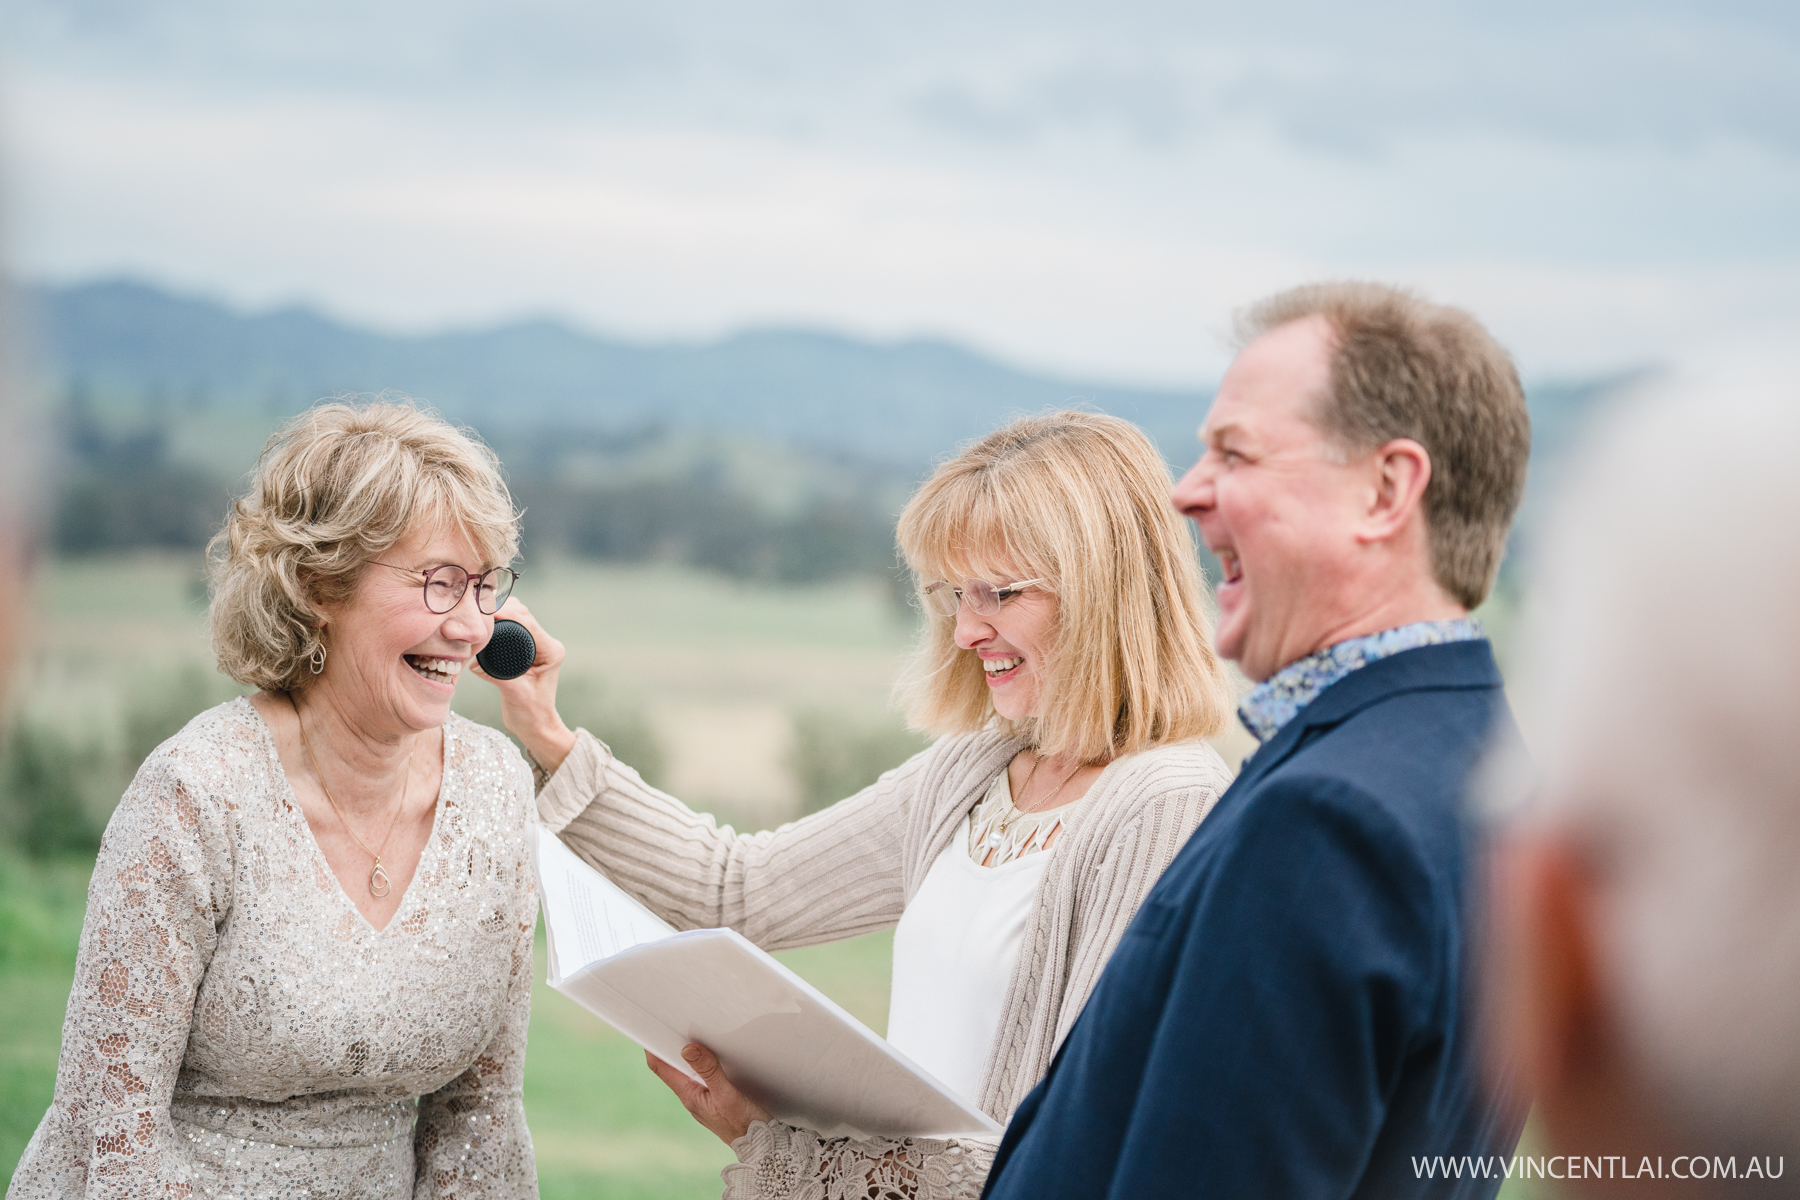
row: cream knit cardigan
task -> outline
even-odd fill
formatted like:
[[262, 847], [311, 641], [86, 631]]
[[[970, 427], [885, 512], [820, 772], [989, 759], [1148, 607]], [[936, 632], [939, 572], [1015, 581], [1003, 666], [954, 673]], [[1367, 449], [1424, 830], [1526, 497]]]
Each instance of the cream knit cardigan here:
[[[805, 946], [893, 928], [934, 862], [1022, 743], [993, 731], [943, 738], [853, 797], [773, 831], [739, 835], [650, 786], [583, 729], [571, 754], [538, 796], [539, 820], [574, 851], [677, 928], [731, 927], [768, 951]], [[1199, 741], [1166, 745], [1112, 761], [1069, 817], [1045, 871], [982, 1077], [979, 1106], [1001, 1124], [1044, 1074], [1147, 892], [1232, 779], [1230, 771], [1211, 746]], [[838, 1200], [841, 1196], [976, 1197], [996, 1146], [985, 1139], [824, 1139], [809, 1130], [761, 1122], [733, 1146], [742, 1161], [724, 1171], [729, 1200]]]

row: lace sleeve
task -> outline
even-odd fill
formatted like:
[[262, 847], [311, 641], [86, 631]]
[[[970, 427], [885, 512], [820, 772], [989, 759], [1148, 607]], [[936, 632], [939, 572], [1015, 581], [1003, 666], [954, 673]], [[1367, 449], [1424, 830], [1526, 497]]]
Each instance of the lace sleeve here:
[[756, 1123], [731, 1146], [741, 1161], [725, 1168], [721, 1175], [726, 1185], [723, 1200], [977, 1200], [993, 1160], [998, 1143], [980, 1138], [934, 1139], [824, 1138], [810, 1130], [775, 1121]]
[[66, 1129], [64, 1161], [33, 1164], [70, 1182], [90, 1197], [187, 1196], [189, 1173], [171, 1125], [170, 1100], [188, 1044], [196, 994], [216, 943], [216, 923], [230, 906], [231, 855], [226, 820], [231, 798], [210, 795], [187, 777], [173, 751], [147, 761], [108, 822], [93, 874], [64, 1029], [52, 1114]]
[[[535, 882], [528, 863], [521, 873], [522, 888], [512, 915], [516, 931], [503, 1022], [488, 1045], [469, 1068], [445, 1086], [421, 1098], [415, 1134], [414, 1200], [443, 1197], [535, 1200], [539, 1193], [532, 1146], [523, 1103], [523, 1080], [533, 972], [533, 940], [538, 909]], [[532, 795], [528, 779], [519, 784], [525, 797]]]

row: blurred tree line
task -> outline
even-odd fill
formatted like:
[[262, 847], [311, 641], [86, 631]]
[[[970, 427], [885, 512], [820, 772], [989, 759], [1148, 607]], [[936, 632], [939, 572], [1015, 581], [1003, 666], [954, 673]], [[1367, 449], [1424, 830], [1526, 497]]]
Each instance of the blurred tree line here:
[[90, 712], [84, 721], [55, 718], [20, 704], [0, 735], [0, 840], [36, 859], [93, 855], [108, 817], [136, 770], [159, 744], [180, 730], [194, 715], [240, 693], [236, 687], [201, 663], [191, 662], [172, 669], [149, 672], [133, 680], [124, 691], [117, 720], [107, 721]]
[[[502, 429], [495, 443], [521, 509], [528, 550], [623, 562], [674, 562], [749, 580], [802, 584], [853, 576], [881, 578], [901, 597], [910, 591], [894, 551], [894, 517], [907, 480], [893, 469], [836, 463], [797, 451], [721, 469], [705, 457], [673, 457], [661, 430]], [[225, 463], [202, 464], [176, 446], [207, 445], [207, 426], [223, 419], [217, 409], [173, 405], [160, 396], [97, 398], [77, 381], [57, 407], [52, 425], [60, 461], [49, 539], [55, 552], [77, 555], [147, 548], [198, 549], [214, 534], [255, 459], [248, 440]], [[271, 433], [280, 419], [257, 412], [252, 427]], [[797, 499], [772, 502], [771, 494], [794, 491], [798, 481]]]
[[908, 729], [896, 719], [858, 721], [828, 708], [800, 708], [790, 714], [793, 733], [785, 761], [798, 786], [803, 813], [814, 813], [854, 794], [929, 745], [929, 738]]
[[63, 470], [52, 519], [51, 538], [57, 552], [79, 554], [138, 548], [189, 548], [203, 546], [222, 521], [231, 496], [229, 485], [209, 471], [173, 460], [169, 452], [169, 430], [165, 422], [151, 421], [119, 429], [102, 420], [86, 390], [76, 387], [58, 411], [53, 425], [61, 452]]
[[580, 557], [627, 562], [667, 561], [689, 565], [743, 579], [802, 584], [855, 575], [890, 577], [896, 574], [892, 516], [878, 509], [852, 501], [816, 502], [793, 514], [770, 515], [745, 496], [700, 483], [651, 480], [622, 486], [578, 487], [517, 484], [514, 491], [525, 512], [526, 534], [533, 546], [551, 546]]

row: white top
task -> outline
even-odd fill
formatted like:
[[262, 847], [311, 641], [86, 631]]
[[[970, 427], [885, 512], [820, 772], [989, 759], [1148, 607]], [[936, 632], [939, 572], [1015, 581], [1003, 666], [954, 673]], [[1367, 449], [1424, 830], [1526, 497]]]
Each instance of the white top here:
[[1042, 853], [1049, 830], [1036, 837], [1008, 838], [1009, 859], [991, 867], [978, 864], [999, 842], [976, 836], [983, 815], [1012, 810], [1007, 774], [1003, 770], [980, 806], [965, 822], [964, 835], [951, 841], [939, 855], [896, 926], [888, 1042], [959, 1095], [978, 1105], [982, 1072], [1004, 1010], [1007, 991], [1050, 854]]

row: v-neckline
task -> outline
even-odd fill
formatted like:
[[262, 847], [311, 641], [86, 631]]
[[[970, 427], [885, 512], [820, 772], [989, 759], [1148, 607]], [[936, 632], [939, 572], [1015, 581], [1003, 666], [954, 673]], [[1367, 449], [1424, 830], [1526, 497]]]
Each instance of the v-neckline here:
[[412, 876], [403, 891], [400, 903], [384, 925], [377, 928], [356, 904], [331, 866], [312, 830], [281, 760], [273, 729], [255, 704], [246, 696], [243, 701], [255, 715], [262, 728], [265, 747], [285, 795], [284, 802], [312, 848], [316, 867], [322, 867], [332, 880], [341, 899], [367, 931], [378, 938], [395, 925], [411, 903], [428, 854], [432, 853], [443, 814], [451, 773], [452, 757], [450, 753], [451, 726], [456, 717], [453, 713], [442, 727], [440, 784], [435, 804], [432, 825]]

